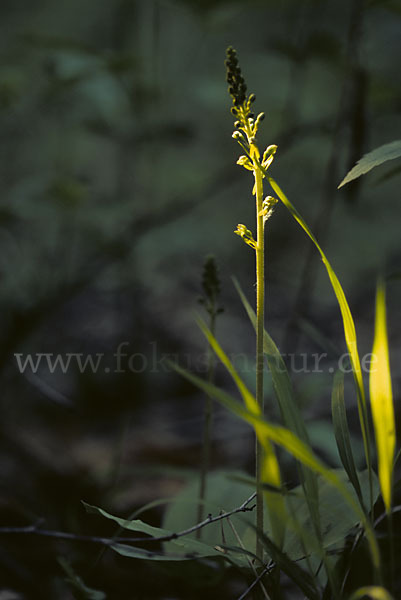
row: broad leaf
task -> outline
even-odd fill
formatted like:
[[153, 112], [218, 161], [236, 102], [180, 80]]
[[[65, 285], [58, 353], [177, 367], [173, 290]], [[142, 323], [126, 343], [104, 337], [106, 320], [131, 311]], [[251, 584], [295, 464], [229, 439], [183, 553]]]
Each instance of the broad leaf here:
[[[323, 544], [326, 549], [343, 548], [345, 538], [353, 528], [359, 524], [360, 520], [357, 514], [349, 509], [349, 505], [340, 491], [336, 489], [325, 479], [318, 477], [319, 493], [319, 509], [321, 525], [323, 536]], [[287, 498], [287, 503], [291, 508], [291, 512], [297, 519], [300, 529], [299, 535], [295, 529], [289, 531], [284, 549], [293, 560], [298, 560], [304, 554], [305, 548], [309, 553], [317, 552], [316, 542], [311, 525], [308, 505], [305, 500], [299, 493], [300, 487], [291, 490], [295, 493]], [[344, 470], [337, 469], [333, 471], [354, 501], [358, 501], [357, 495]], [[369, 499], [369, 478], [366, 470], [359, 474], [361, 491], [361, 495], [366, 503]], [[374, 479], [374, 498], [378, 497], [379, 489], [377, 479]]]
[[401, 140], [397, 140], [381, 146], [363, 156], [339, 184], [338, 189], [353, 180], [360, 177], [362, 175], [367, 173], [375, 167], [389, 160], [392, 160], [401, 157]]
[[268, 553], [278, 565], [281, 570], [285, 572], [288, 577], [300, 588], [308, 599], [313, 600], [319, 600], [320, 596], [316, 588], [316, 583], [313, 577], [303, 569], [294, 561], [290, 559], [286, 553], [280, 550], [267, 536], [262, 534], [260, 537], [264, 546]]
[[[245, 474], [238, 472], [232, 472], [216, 471], [208, 475], [204, 508], [204, 515], [210, 514], [217, 515], [221, 510], [229, 511], [241, 506], [245, 499], [250, 496], [255, 489], [254, 481], [238, 482], [235, 478], [241, 479]], [[163, 527], [169, 530], [178, 531], [193, 526], [197, 519], [199, 499], [199, 477], [194, 477], [178, 494], [166, 510], [163, 521]], [[201, 530], [201, 541], [211, 547], [238, 546], [237, 540], [225, 520], [209, 524]], [[255, 516], [254, 511], [245, 513], [239, 513], [230, 517], [240, 538], [248, 551], [255, 551], [256, 537], [248, 522], [255, 522]], [[248, 568], [248, 561], [241, 553], [237, 552], [233, 556], [229, 553], [230, 560], [240, 567]], [[248, 508], [255, 508], [255, 500], [248, 504]], [[197, 534], [193, 533], [191, 537], [195, 540]], [[246, 523], [242, 517], [246, 514]]]
[[[127, 544], [116, 543], [110, 546], [115, 550], [124, 555], [139, 558], [145, 558], [151, 560], [187, 560], [204, 557], [225, 557], [222, 552], [197, 540], [192, 539], [186, 535], [164, 543], [168, 551], [167, 555], [158, 551], [152, 551], [152, 545], [149, 550], [126, 545]], [[85, 508], [89, 512], [97, 514], [115, 522], [123, 529], [135, 532], [142, 533], [155, 537], [168, 536], [174, 533], [168, 530], [151, 526], [139, 520], [127, 520], [114, 516], [100, 508], [84, 503]]]

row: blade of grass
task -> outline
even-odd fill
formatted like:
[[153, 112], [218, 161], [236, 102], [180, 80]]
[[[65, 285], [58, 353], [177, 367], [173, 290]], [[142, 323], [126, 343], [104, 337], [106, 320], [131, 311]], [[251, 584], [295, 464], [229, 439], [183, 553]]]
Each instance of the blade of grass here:
[[[310, 443], [306, 428], [294, 396], [290, 378], [284, 361], [275, 343], [268, 333], [264, 329], [264, 351], [272, 377], [275, 392], [284, 424], [300, 439], [310, 448]], [[332, 585], [333, 591], [335, 587], [334, 573], [328, 560], [323, 545], [319, 509], [318, 485], [315, 474], [301, 463], [299, 474], [305, 498], [320, 551], [320, 555], [325, 565], [328, 577]], [[245, 309], [255, 329], [256, 327], [256, 315], [235, 277], [234, 283]]]
[[[228, 357], [221, 347], [215, 337], [201, 319], [197, 319], [198, 325], [208, 341], [210, 345], [231, 376], [237, 387], [249, 412], [259, 415], [262, 414], [260, 405], [244, 383]], [[255, 431], [256, 435], [264, 450], [264, 455], [261, 464], [261, 480], [278, 488], [281, 488], [281, 477], [279, 464], [273, 447], [268, 439], [262, 434], [258, 425], [255, 425]], [[265, 490], [264, 495], [268, 509], [271, 514], [271, 524], [275, 539], [279, 545], [283, 544], [285, 532], [286, 511], [283, 499], [279, 494], [271, 493]]]
[[357, 339], [355, 327], [352, 315], [342, 287], [332, 267], [314, 235], [301, 215], [288, 199], [284, 193], [273, 178], [267, 176], [270, 185], [293, 217], [299, 224], [313, 242], [320, 254], [328, 274], [332, 286], [338, 302], [342, 317], [346, 344], [350, 357], [352, 368], [357, 390], [358, 404], [358, 410], [365, 451], [366, 462], [370, 478], [370, 502], [371, 508], [373, 501], [373, 485], [372, 466], [370, 446], [370, 438], [366, 400], [361, 367], [357, 344]]
[[[233, 523], [228, 516], [227, 521], [242, 551], [246, 550], [242, 541]], [[271, 600], [262, 581], [260, 581], [259, 586], [261, 591], [261, 595], [267, 600]], [[249, 556], [247, 556], [248, 563], [250, 568], [253, 572], [256, 578], [258, 577], [258, 573], [254, 564]]]
[[168, 364], [196, 386], [204, 391], [240, 418], [251, 424], [253, 427], [258, 426], [259, 435], [266, 437], [269, 441], [282, 447], [295, 458], [321, 476], [330, 484], [336, 488], [361, 522], [366, 534], [376, 578], [380, 583], [381, 573], [381, 565], [379, 549], [371, 523], [359, 503], [348, 490], [336, 473], [325, 466], [323, 462], [292, 432], [280, 426], [270, 424], [265, 421], [257, 414], [250, 412], [231, 396], [214, 385], [205, 381], [173, 363]]
[[394, 460], [396, 441], [395, 421], [391, 377], [387, 331], [385, 287], [383, 280], [379, 280], [377, 287], [376, 300], [375, 332], [372, 353], [376, 360], [376, 368], [371, 368], [369, 381], [371, 406], [376, 442], [379, 480], [383, 499], [387, 514], [390, 563], [389, 567], [391, 587], [393, 587], [394, 573], [394, 537], [392, 523], [392, 495]]
[[257, 533], [268, 553], [273, 559], [279, 567], [302, 591], [309, 600], [319, 600], [320, 595], [316, 587], [315, 579], [306, 571], [299, 566], [296, 562], [292, 560], [271, 540], [264, 534]]
[[[265, 329], [264, 332], [264, 340], [263, 348], [272, 377], [273, 384], [283, 421], [289, 429], [298, 435], [305, 443], [309, 444], [308, 435], [297, 404], [294, 400], [292, 385], [285, 363], [275, 343]], [[238, 281], [234, 278], [234, 284], [250, 320], [256, 329], [256, 315], [242, 290]]]
[[396, 441], [395, 424], [389, 356], [386, 316], [385, 289], [383, 281], [379, 281], [377, 288], [376, 303], [375, 332], [372, 353], [376, 360], [375, 368], [371, 368], [369, 381], [371, 406], [376, 442], [378, 461], [378, 473], [381, 491], [387, 514], [391, 514], [393, 465]]
[[344, 375], [341, 371], [337, 371], [334, 376], [332, 394], [332, 416], [334, 432], [341, 461], [357, 494], [362, 507], [363, 505], [363, 499], [359, 480], [356, 469], [351, 445], [344, 400]]

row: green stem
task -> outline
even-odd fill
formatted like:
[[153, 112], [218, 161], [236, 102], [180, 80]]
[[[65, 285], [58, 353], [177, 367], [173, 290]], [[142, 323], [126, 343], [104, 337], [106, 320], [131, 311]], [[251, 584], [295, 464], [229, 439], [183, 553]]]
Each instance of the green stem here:
[[[199, 500], [197, 518], [197, 522], [201, 522], [204, 517], [204, 503], [206, 495], [207, 477], [210, 465], [211, 443], [211, 435], [213, 416], [213, 399], [207, 395], [205, 404], [202, 451], [200, 479], [199, 494]], [[212, 383], [214, 376], [215, 361], [213, 349], [208, 345], [207, 366], [208, 364], [207, 379], [208, 383]], [[212, 335], [215, 336], [215, 327], [216, 313], [213, 311], [210, 318], [210, 330]], [[198, 529], [196, 533], [197, 540], [201, 538], [201, 529]]]
[[[264, 307], [265, 297], [264, 274], [264, 220], [261, 214], [263, 199], [263, 189], [262, 174], [259, 168], [256, 159], [254, 163], [255, 168], [254, 172], [256, 192], [256, 210], [257, 226], [256, 249], [256, 288], [257, 292], [256, 307], [257, 320], [256, 333], [256, 399], [260, 408], [262, 416], [264, 413], [264, 396], [263, 392], [264, 370], [263, 338], [264, 334]], [[256, 526], [258, 531], [263, 532], [264, 526], [262, 476], [261, 469], [263, 461], [263, 448], [256, 438]], [[256, 553], [257, 557], [263, 560], [263, 546], [259, 537], [257, 537], [256, 548]]]
[[393, 519], [393, 514], [391, 510], [387, 515], [388, 536], [389, 544], [389, 574], [388, 578], [389, 584], [390, 593], [394, 593], [395, 563], [395, 551], [394, 542]]

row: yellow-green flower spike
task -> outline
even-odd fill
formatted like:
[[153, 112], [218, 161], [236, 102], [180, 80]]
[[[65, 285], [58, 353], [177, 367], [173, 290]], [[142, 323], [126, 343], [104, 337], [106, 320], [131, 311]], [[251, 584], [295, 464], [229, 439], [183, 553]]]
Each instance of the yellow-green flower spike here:
[[248, 230], [244, 224], [237, 224], [237, 229], [233, 232], [238, 235], [243, 239], [245, 243], [252, 247], [255, 250], [257, 245], [252, 233], [250, 230]]
[[275, 198], [271, 196], [267, 196], [264, 200], [262, 206], [262, 210], [260, 211], [259, 216], [263, 216], [263, 221], [265, 224], [267, 220], [271, 217], [278, 202], [279, 201]]
[[242, 166], [246, 169], [252, 171], [254, 170], [254, 168], [248, 156], [242, 155], [238, 158], [237, 163], [238, 165]]
[[274, 158], [274, 156], [277, 150], [277, 145], [272, 144], [268, 146], [264, 152], [262, 159], [262, 166], [266, 171], [268, 167], [269, 167], [272, 162]]

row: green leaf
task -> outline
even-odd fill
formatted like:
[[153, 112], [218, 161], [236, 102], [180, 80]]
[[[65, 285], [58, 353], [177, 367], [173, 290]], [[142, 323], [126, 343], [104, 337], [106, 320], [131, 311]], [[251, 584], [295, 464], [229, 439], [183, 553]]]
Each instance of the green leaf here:
[[[162, 553], [118, 543], [109, 546], [121, 554], [137, 558], [145, 558], [151, 560], [187, 560], [204, 557], [224, 557], [223, 553], [208, 545], [196, 540], [192, 539], [187, 536], [183, 536], [164, 543], [169, 554]], [[115, 522], [121, 527], [126, 530], [147, 534], [153, 537], [157, 537], [173, 535], [173, 532], [168, 530], [151, 526], [139, 520], [127, 520], [114, 516], [100, 508], [84, 503], [83, 504], [88, 512], [100, 515]]]
[[[219, 514], [220, 510], [229, 511], [241, 506], [245, 499], [250, 496], [255, 489], [255, 484], [253, 480], [242, 483], [234, 480], [234, 476], [240, 478], [245, 475], [240, 472], [215, 471], [208, 475], [204, 508], [204, 514]], [[191, 527], [197, 520], [197, 512], [199, 501], [199, 477], [194, 477], [177, 495], [166, 510], [163, 521], [163, 527], [169, 530], [177, 531]], [[212, 547], [237, 546], [237, 541], [230, 527], [229, 527], [224, 520], [206, 525], [202, 530], [202, 542]], [[231, 515], [230, 519], [248, 551], [254, 551], [256, 540], [255, 534], [248, 524], [242, 517], [244, 513]], [[247, 559], [243, 555], [236, 553], [232, 556], [229, 552], [228, 559], [241, 568], [249, 568]], [[256, 515], [252, 512], [247, 514], [253, 523]], [[195, 533], [190, 536], [195, 539]], [[248, 506], [254, 506], [254, 502]]]
[[368, 586], [360, 588], [353, 593], [349, 600], [361, 600], [366, 597], [368, 597], [372, 600], [393, 600], [393, 596], [384, 588], [380, 586]]
[[389, 515], [391, 511], [392, 485], [393, 473], [393, 464], [396, 441], [395, 424], [389, 355], [386, 318], [385, 287], [383, 281], [379, 281], [377, 288], [376, 304], [375, 330], [372, 354], [375, 359], [375, 364], [371, 366], [369, 383], [370, 387], [370, 400], [375, 433], [378, 462], [378, 473], [384, 504]]
[[67, 582], [76, 590], [76, 594], [80, 595], [77, 597], [87, 600], [106, 600], [106, 595], [101, 591], [92, 589], [86, 585], [81, 578], [77, 575], [68, 561], [62, 557], [58, 557], [58, 562], [68, 577]]
[[[360, 523], [359, 515], [349, 509], [349, 505], [339, 490], [334, 488], [327, 480], [320, 476], [318, 480], [319, 496], [319, 512], [323, 539], [322, 544], [325, 549], [342, 549], [345, 543], [345, 539], [352, 529]], [[292, 490], [293, 494], [285, 499], [289, 507], [289, 513], [295, 515], [299, 526], [299, 533], [295, 528], [289, 528], [284, 548], [289, 557], [294, 560], [298, 560], [305, 552], [319, 556], [319, 550], [311, 526], [309, 508], [305, 498], [299, 495], [300, 485]], [[342, 469], [332, 470], [355, 501], [358, 502], [358, 497], [354, 488], [348, 479], [347, 473]], [[369, 479], [367, 469], [359, 474], [362, 499], [369, 500]], [[378, 498], [379, 490], [378, 480], [374, 479], [374, 497]]]
[[337, 371], [334, 376], [332, 395], [332, 415], [334, 431], [338, 450], [343, 466], [349, 477], [351, 482], [355, 489], [362, 504], [362, 495], [353, 455], [350, 439], [344, 400], [344, 375], [341, 371]]
[[266, 535], [261, 534], [260, 537], [263, 544], [268, 553], [278, 565], [281, 570], [285, 572], [288, 577], [300, 588], [307, 598], [311, 600], [319, 600], [320, 596], [316, 588], [316, 584], [314, 579], [310, 574], [300, 567], [297, 563], [290, 559], [286, 553], [282, 551]]
[[360, 360], [358, 350], [356, 332], [352, 315], [342, 287], [332, 267], [314, 235], [300, 214], [285, 195], [274, 179], [268, 176], [268, 180], [271, 186], [293, 217], [299, 224], [313, 242], [320, 254], [326, 269], [340, 308], [343, 323], [345, 339], [351, 362], [354, 379], [356, 384], [358, 399], [358, 411], [364, 445], [366, 461], [369, 473], [371, 473], [370, 437], [365, 393]]
[[363, 156], [339, 184], [338, 189], [353, 180], [368, 172], [377, 166], [389, 160], [395, 159], [401, 157], [401, 140], [397, 140], [381, 146]]
[[252, 393], [249, 390], [242, 380], [235, 368], [215, 337], [211, 332], [205, 323], [201, 319], [197, 319], [197, 322], [202, 332], [205, 336], [209, 344], [229, 373], [237, 387], [244, 401], [245, 405], [249, 411], [259, 415], [260, 409], [258, 404]]
[[181, 553], [178, 551], [174, 553], [169, 552], [165, 554], [160, 552], [140, 548], [121, 543], [115, 543], [109, 547], [119, 554], [126, 557], [139, 559], [142, 560], [149, 560], [161, 562], [171, 562], [193, 560], [207, 557], [208, 558], [212, 558], [218, 556], [221, 558], [225, 558], [225, 553], [216, 551], [212, 554], [211, 552], [199, 554], [198, 552], [192, 552], [190, 542], [185, 553]]
[[[273, 384], [282, 417], [286, 426], [295, 433], [309, 445], [308, 435], [301, 415], [298, 406], [295, 401], [291, 381], [284, 361], [275, 343], [265, 329], [264, 331], [263, 348], [272, 377]], [[234, 279], [234, 283], [248, 316], [256, 331], [256, 315], [236, 279]]]
[[360, 504], [344, 483], [333, 470], [327, 468], [321, 460], [315, 456], [308, 446], [289, 430], [280, 426], [269, 424], [259, 416], [246, 410], [243, 405], [211, 383], [207, 382], [175, 364], [169, 363], [173, 368], [184, 377], [202, 390], [211, 397], [218, 401], [236, 415], [250, 424], [258, 427], [259, 434], [288, 451], [292, 456], [321, 476], [340, 493], [344, 500], [353, 511], [358, 519], [363, 525], [369, 545], [373, 564], [376, 571], [380, 571], [380, 556], [378, 546], [372, 526]]
[[[231, 376], [237, 387], [249, 412], [257, 415], [261, 415], [261, 410], [255, 398], [244, 383], [228, 357], [216, 339], [203, 321], [198, 320], [198, 325], [208, 341], [210, 345]], [[261, 466], [261, 473], [262, 481], [272, 485], [277, 488], [281, 488], [281, 477], [279, 464], [276, 455], [275, 450], [268, 438], [261, 433], [259, 425], [256, 423], [254, 427], [256, 435], [260, 442], [264, 451]], [[286, 517], [285, 505], [282, 498], [279, 494], [264, 491], [264, 495], [270, 516], [273, 529], [273, 536], [276, 541], [283, 541], [284, 537]]]
[[[301, 440], [310, 448], [310, 443], [307, 431], [301, 414], [298, 406], [295, 401], [291, 381], [286, 366], [278, 348], [275, 343], [266, 330], [264, 330], [263, 347], [271, 374], [274, 388], [277, 399], [284, 424]], [[301, 479], [303, 483], [305, 495], [309, 504], [315, 530], [318, 537], [320, 537], [320, 527], [318, 509], [318, 490], [315, 476], [309, 469], [302, 466], [301, 473]], [[253, 325], [256, 331], [256, 314], [249, 303], [238, 282], [234, 278], [234, 284], [240, 296], [242, 302]]]

